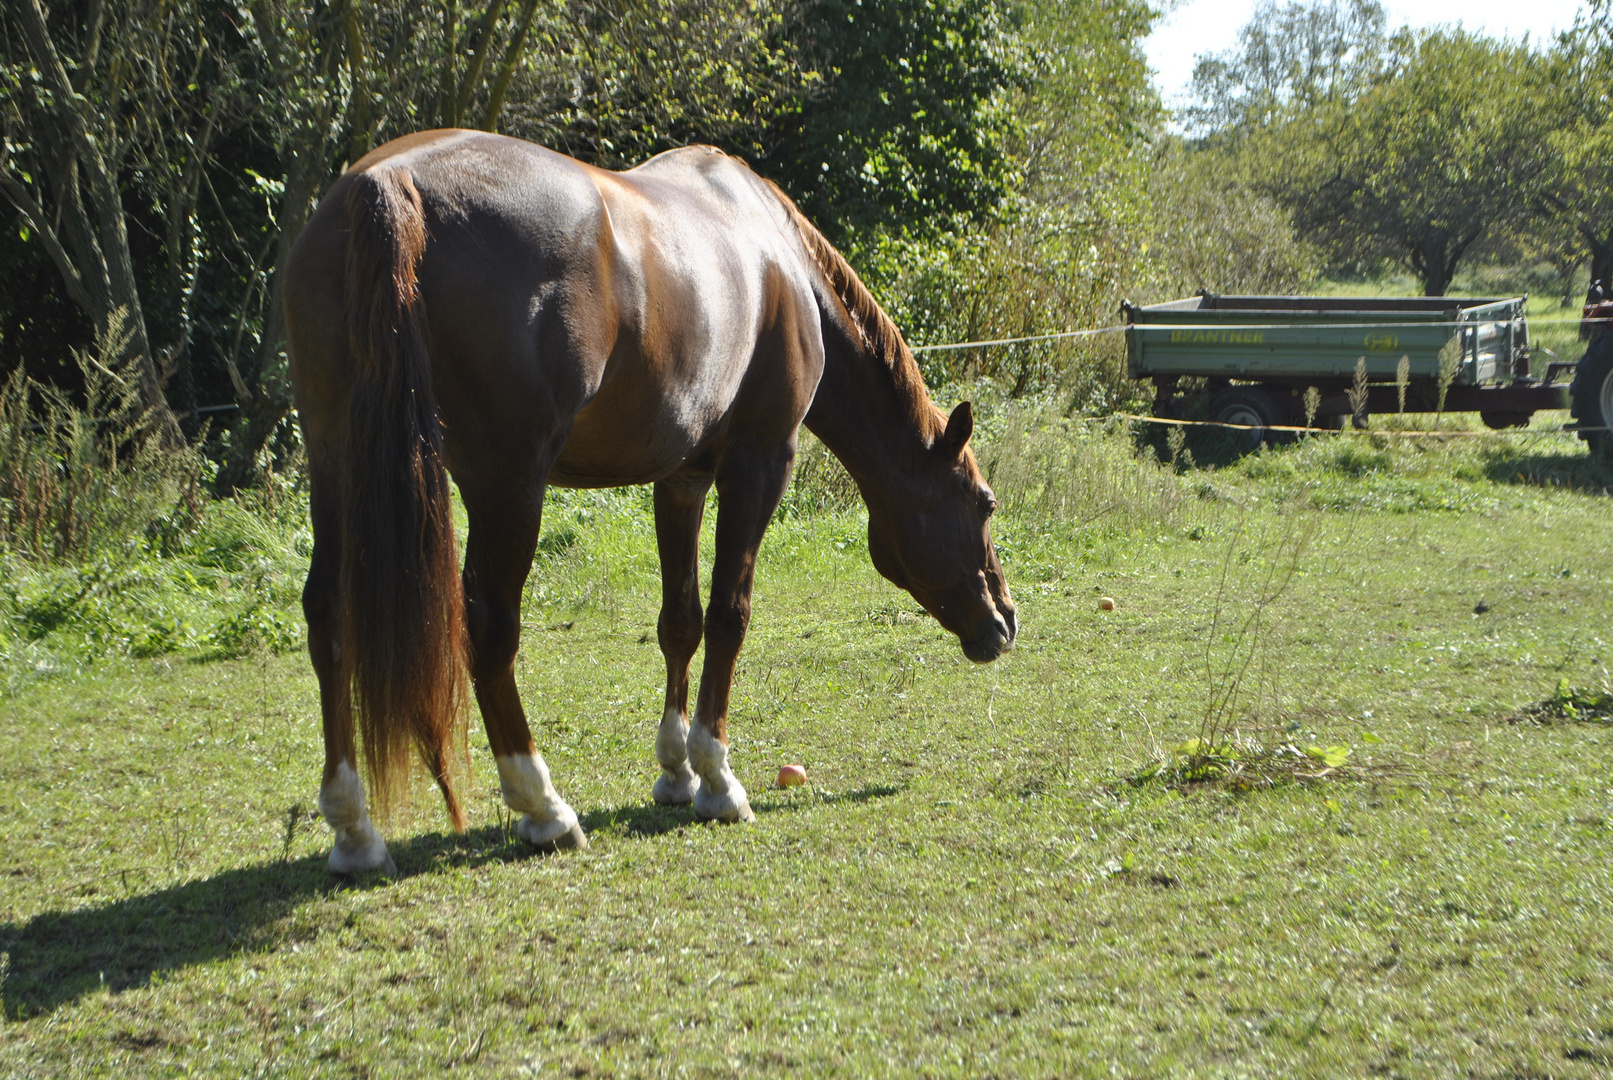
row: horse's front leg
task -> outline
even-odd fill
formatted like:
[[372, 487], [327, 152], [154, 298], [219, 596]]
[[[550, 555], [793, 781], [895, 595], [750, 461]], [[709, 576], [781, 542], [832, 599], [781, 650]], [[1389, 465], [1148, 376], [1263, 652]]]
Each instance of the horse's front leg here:
[[716, 474], [719, 502], [710, 602], [705, 619], [705, 655], [694, 720], [687, 738], [688, 761], [703, 782], [695, 797], [695, 810], [701, 818], [730, 822], [753, 820], [745, 789], [730, 768], [726, 721], [736, 661], [748, 627], [756, 559], [762, 537], [787, 485], [793, 464], [795, 447], [793, 437], [789, 443], [767, 452], [732, 453]]
[[658, 639], [666, 664], [667, 678], [664, 708], [656, 742], [656, 755], [662, 770], [651, 794], [657, 803], [665, 805], [686, 805], [694, 800], [701, 781], [691, 768], [687, 758], [689, 667], [702, 636], [698, 557], [699, 535], [706, 497], [713, 479], [709, 473], [689, 472], [658, 481], [654, 487], [655, 520], [663, 586], [663, 603], [658, 622]]

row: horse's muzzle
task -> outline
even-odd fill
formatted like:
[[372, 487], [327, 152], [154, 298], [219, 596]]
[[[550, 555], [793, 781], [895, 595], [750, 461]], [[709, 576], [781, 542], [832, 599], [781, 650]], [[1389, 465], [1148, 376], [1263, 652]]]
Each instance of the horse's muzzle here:
[[982, 620], [974, 640], [960, 642], [966, 658], [977, 664], [988, 664], [1012, 648], [1017, 632], [1017, 614], [1011, 605], [993, 613], [991, 620]]

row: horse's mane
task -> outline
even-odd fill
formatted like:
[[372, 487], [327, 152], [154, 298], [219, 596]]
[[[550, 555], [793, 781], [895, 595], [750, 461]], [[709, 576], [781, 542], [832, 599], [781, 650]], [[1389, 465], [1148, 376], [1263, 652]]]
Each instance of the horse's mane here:
[[894, 321], [886, 314], [847, 261], [775, 183], [762, 177], [787, 213], [814, 266], [821, 273], [844, 308], [866, 351], [881, 362], [889, 372], [897, 396], [915, 427], [931, 442], [939, 436], [945, 421], [932, 403], [920, 369]]

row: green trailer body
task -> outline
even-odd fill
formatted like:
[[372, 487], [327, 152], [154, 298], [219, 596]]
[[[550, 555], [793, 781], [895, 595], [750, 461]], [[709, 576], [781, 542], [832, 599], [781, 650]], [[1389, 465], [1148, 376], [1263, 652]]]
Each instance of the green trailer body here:
[[[1266, 428], [1319, 421], [1336, 424], [1349, 415], [1362, 425], [1370, 414], [1389, 412], [1476, 411], [1492, 427], [1526, 426], [1535, 410], [1565, 408], [1568, 386], [1553, 379], [1573, 364], [1552, 364], [1544, 380], [1531, 377], [1526, 297], [1390, 297], [1224, 296], [1206, 292], [1184, 300], [1144, 306], [1123, 303], [1130, 375], [1156, 384], [1155, 415], [1179, 418], [1194, 415], [1254, 429], [1257, 442]], [[1363, 360], [1368, 382], [1365, 399], [1351, 392]], [[1303, 403], [1312, 387], [1318, 392], [1312, 414]]]
[[1365, 358], [1370, 381], [1395, 380], [1402, 357], [1408, 358], [1412, 380], [1439, 380], [1443, 350], [1457, 365], [1451, 384], [1474, 386], [1515, 379], [1517, 360], [1528, 345], [1524, 298], [1350, 298], [1286, 296], [1202, 296], [1143, 307], [1125, 305], [1129, 369], [1134, 378], [1199, 377], [1257, 381], [1341, 380], [1353, 378], [1359, 360]]

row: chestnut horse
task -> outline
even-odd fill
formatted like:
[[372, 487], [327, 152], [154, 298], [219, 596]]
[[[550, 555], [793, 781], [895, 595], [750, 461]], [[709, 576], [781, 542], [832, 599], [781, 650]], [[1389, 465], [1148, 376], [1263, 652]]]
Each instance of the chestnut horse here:
[[[932, 404], [907, 345], [846, 262], [778, 189], [723, 152], [700, 146], [667, 153], [624, 173], [607, 172], [514, 138], [448, 129], [396, 139], [363, 158], [333, 185], [296, 244], [283, 279], [292, 376], [310, 466], [314, 555], [304, 594], [310, 653], [320, 686], [326, 754], [319, 808], [336, 835], [329, 868], [339, 874], [392, 866], [385, 843], [370, 821], [356, 761], [360, 733], [372, 799], [384, 806], [418, 752], [441, 788], [456, 829], [466, 822], [454, 790], [469, 676], [518, 834], [537, 849], [587, 845], [575, 812], [559, 795], [532, 739], [514, 679], [522, 591], [534, 558], [546, 486], [599, 487], [651, 483], [664, 595], [657, 630], [668, 673], [653, 798], [722, 822], [752, 819], [746, 792], [730, 767], [725, 723], [736, 659], [746, 632], [758, 546], [790, 478], [802, 421], [847, 467], [868, 506], [872, 563], [958, 637], [969, 659], [987, 663], [1013, 645], [1017, 616], [986, 523], [996, 505], [968, 447], [973, 417], [967, 402], [946, 416]], [[711, 485], [719, 491], [714, 568], [705, 612], [698, 591], [698, 534]], [[469, 519], [462, 573], [451, 521], [449, 476], [458, 487]], [[706, 653], [692, 724], [688, 710], [690, 661], [704, 637]]]

